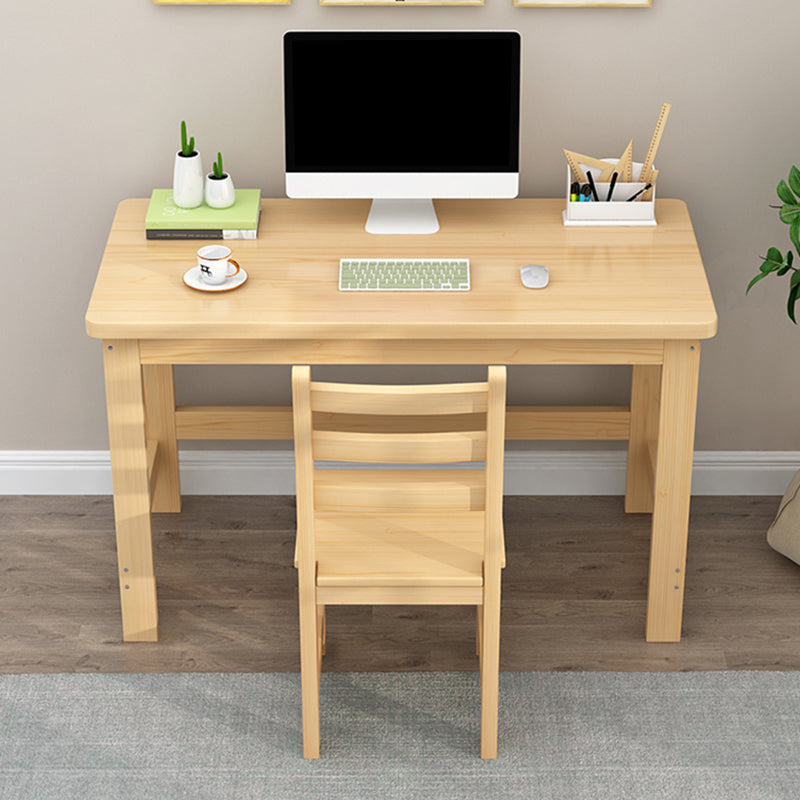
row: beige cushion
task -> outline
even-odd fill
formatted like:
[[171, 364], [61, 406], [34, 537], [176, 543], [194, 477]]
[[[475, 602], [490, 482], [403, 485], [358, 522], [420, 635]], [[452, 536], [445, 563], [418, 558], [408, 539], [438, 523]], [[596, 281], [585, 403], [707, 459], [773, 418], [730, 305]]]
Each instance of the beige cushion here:
[[769, 528], [767, 534], [767, 542], [773, 549], [792, 560], [800, 564], [800, 471], [793, 478], [782, 499], [776, 516]]

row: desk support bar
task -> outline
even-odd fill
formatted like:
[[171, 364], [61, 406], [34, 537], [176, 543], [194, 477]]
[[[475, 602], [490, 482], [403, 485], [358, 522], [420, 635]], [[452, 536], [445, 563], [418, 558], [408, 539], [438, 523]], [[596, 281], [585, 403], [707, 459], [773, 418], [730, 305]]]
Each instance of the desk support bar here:
[[[579, 407], [529, 406], [508, 407], [506, 423], [506, 440], [628, 440], [631, 415], [627, 406], [583, 406]], [[176, 431], [178, 440], [292, 440], [292, 407], [268, 406], [179, 406], [174, 413]], [[425, 432], [426, 419], [404, 417], [392, 421], [393, 425], [406, 427], [411, 423], [417, 432]], [[472, 430], [476, 425], [463, 415], [461, 419], [454, 418], [454, 425], [464, 430]], [[376, 430], [386, 430], [387, 418], [376, 418]], [[359, 426], [364, 427], [364, 416], [359, 416]], [[346, 426], [348, 421], [340, 416], [340, 423]], [[435, 427], [442, 423], [436, 419]]]

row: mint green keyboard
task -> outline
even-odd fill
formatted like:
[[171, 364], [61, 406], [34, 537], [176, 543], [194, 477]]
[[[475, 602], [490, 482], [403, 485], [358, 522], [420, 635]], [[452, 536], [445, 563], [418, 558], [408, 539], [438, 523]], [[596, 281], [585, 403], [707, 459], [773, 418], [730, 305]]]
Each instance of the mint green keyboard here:
[[339, 290], [347, 291], [468, 291], [470, 287], [469, 264], [468, 259], [340, 259]]

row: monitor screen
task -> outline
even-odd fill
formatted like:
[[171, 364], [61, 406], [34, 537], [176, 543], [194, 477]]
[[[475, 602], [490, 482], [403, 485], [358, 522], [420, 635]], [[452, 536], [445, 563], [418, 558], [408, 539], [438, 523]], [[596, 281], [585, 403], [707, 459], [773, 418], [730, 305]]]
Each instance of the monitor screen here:
[[391, 171], [435, 172], [484, 171], [518, 172], [520, 43], [518, 33], [497, 32], [294, 32], [285, 35], [286, 170], [291, 171], [326, 172]]

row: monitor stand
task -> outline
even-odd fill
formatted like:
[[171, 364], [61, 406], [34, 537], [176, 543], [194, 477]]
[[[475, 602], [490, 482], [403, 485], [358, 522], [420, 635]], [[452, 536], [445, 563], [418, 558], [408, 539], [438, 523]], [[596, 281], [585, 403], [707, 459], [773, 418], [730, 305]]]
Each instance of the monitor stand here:
[[439, 229], [439, 225], [432, 199], [377, 199], [372, 199], [372, 204], [366, 224], [367, 232], [375, 234], [429, 234], [436, 233]]

